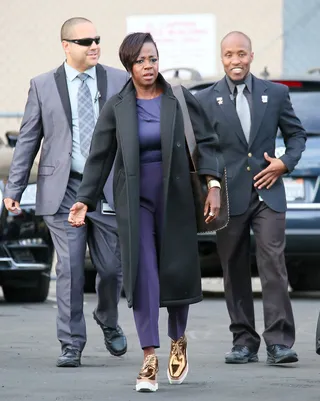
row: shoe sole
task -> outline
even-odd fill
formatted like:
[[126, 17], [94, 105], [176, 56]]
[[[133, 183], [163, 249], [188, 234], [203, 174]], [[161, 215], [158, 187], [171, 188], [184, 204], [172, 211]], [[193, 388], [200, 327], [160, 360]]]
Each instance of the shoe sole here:
[[254, 363], [259, 362], [258, 356], [254, 356], [254, 357], [242, 359], [237, 360], [235, 359], [231, 360], [225, 359], [225, 363], [228, 364], [239, 364]]
[[80, 367], [81, 365], [81, 364], [79, 361], [78, 363], [74, 362], [57, 362], [56, 367], [68, 367], [73, 368]]
[[274, 357], [269, 357], [268, 355], [267, 362], [265, 362], [269, 365], [279, 364], [283, 364], [292, 363], [298, 362], [298, 357], [294, 355], [289, 355], [291, 356], [283, 356], [285, 357], [275, 359]]
[[136, 384], [136, 391], [139, 392], [143, 392], [147, 393], [154, 392], [158, 390], [158, 383], [153, 384], [149, 382], [141, 382]]
[[119, 357], [123, 355], [127, 352], [127, 346], [122, 350], [118, 352], [116, 352], [109, 346], [105, 344], [107, 349], [110, 354], [114, 356]]
[[188, 374], [189, 370], [189, 365], [187, 361], [187, 365], [184, 372], [183, 373], [180, 377], [179, 379], [175, 379], [171, 377], [169, 370], [168, 368], [167, 371], [167, 376], [169, 383], [169, 384], [174, 385], [179, 385], [183, 383], [183, 382], [186, 378]]

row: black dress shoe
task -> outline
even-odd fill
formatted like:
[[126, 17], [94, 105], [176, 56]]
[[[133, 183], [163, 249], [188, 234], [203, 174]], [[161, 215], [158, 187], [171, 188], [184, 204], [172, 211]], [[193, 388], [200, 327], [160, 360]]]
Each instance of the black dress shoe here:
[[56, 367], [79, 367], [81, 364], [81, 353], [79, 350], [72, 348], [66, 347], [62, 352], [57, 361]]
[[267, 347], [267, 364], [278, 364], [289, 363], [293, 363], [298, 361], [298, 357], [296, 352], [287, 346], [275, 344], [277, 345], [272, 345]]
[[110, 354], [114, 356], [120, 356], [124, 355], [127, 351], [127, 339], [119, 325], [115, 328], [106, 327], [102, 323], [97, 317], [95, 313], [93, 313], [94, 319], [101, 328], [103, 332], [105, 345]]
[[225, 356], [225, 363], [232, 364], [243, 364], [251, 362], [258, 362], [258, 356], [256, 352], [251, 352], [247, 346], [237, 345], [235, 345], [230, 352], [228, 352]]

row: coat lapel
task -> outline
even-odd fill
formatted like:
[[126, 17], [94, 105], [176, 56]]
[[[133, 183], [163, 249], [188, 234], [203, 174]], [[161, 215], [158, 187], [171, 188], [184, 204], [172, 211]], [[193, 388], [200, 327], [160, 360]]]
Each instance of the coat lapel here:
[[115, 106], [115, 112], [117, 124], [117, 130], [121, 143], [121, 147], [123, 155], [125, 169], [128, 176], [132, 176], [139, 175], [139, 157], [135, 157], [140, 153], [139, 145], [138, 126], [136, 104], [136, 97], [134, 89], [128, 91], [128, 87], [124, 96]]
[[164, 200], [168, 199], [169, 182], [170, 180], [171, 164], [173, 148], [174, 132], [173, 132], [175, 125], [177, 100], [173, 95], [171, 88], [163, 93], [161, 104], [160, 123], [161, 145], [162, 160], [163, 178], [163, 194]]
[[164, 172], [164, 178], [169, 178], [170, 172], [172, 154], [173, 146], [173, 140], [174, 136], [172, 130], [173, 130], [176, 114], [176, 107], [177, 101], [174, 96], [167, 92], [162, 95], [161, 107], [160, 122], [161, 145], [162, 153], [162, 157]]
[[[230, 95], [230, 91], [225, 78], [218, 82], [214, 89], [214, 97], [213, 102], [216, 102], [216, 107], [220, 108], [224, 115], [227, 120], [236, 133], [243, 144], [247, 147], [248, 145], [247, 141], [243, 132], [239, 118], [236, 109], [235, 104]], [[222, 103], [219, 104], [220, 99], [218, 98], [222, 98]]]
[[97, 81], [97, 86], [99, 94], [99, 110], [101, 113], [101, 110], [106, 101], [107, 89], [107, 74], [105, 69], [99, 64], [98, 63], [96, 67]]
[[254, 77], [253, 78], [252, 100], [253, 114], [252, 123], [250, 135], [249, 148], [253, 143], [260, 127], [268, 102], [263, 102], [261, 97], [266, 95], [267, 87], [263, 81]]
[[67, 84], [67, 79], [64, 66], [65, 65], [61, 65], [57, 70], [54, 75], [57, 87], [63, 107], [65, 112], [70, 129], [70, 130], [72, 134], [72, 115], [70, 101], [68, 89]]
[[[119, 134], [124, 158], [127, 162], [128, 173], [135, 176], [139, 171], [139, 160], [131, 156], [139, 153], [139, 142], [138, 125], [136, 105], [136, 93], [131, 79], [120, 92], [121, 100], [115, 106], [115, 110]], [[161, 102], [160, 129], [162, 153], [164, 180], [169, 179], [170, 173], [174, 134], [172, 133], [176, 116], [176, 107], [177, 101], [172, 92], [171, 88], [163, 84], [164, 80], [159, 73], [159, 81], [164, 85], [164, 90]]]

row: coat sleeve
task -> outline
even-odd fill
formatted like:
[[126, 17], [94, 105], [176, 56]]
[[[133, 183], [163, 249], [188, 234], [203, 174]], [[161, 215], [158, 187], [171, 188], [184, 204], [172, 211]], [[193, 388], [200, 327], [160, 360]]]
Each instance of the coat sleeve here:
[[4, 198], [8, 197], [20, 202], [23, 193], [28, 184], [31, 169], [35, 158], [39, 149], [43, 135], [43, 131], [41, 109], [39, 102], [36, 84], [34, 80], [31, 80], [27, 101], [21, 126], [10, 168], [8, 180], [4, 194]]
[[183, 90], [193, 128], [198, 151], [197, 158], [197, 169], [199, 175], [209, 175], [219, 179], [223, 176], [224, 162], [223, 157], [219, 145], [219, 139], [202, 107], [198, 101], [187, 89], [183, 88]]
[[87, 205], [89, 211], [95, 210], [98, 201], [103, 191], [103, 188], [112, 168], [117, 148], [116, 131], [116, 126], [113, 108], [113, 97], [103, 106], [93, 134], [91, 145], [90, 152], [85, 165], [83, 174], [83, 178], [76, 197], [76, 202], [81, 202]]
[[296, 115], [293, 109], [292, 104], [290, 100], [289, 93], [289, 89], [285, 87], [284, 93], [283, 104], [279, 120], [279, 126], [283, 136], [284, 142], [286, 147], [286, 151], [284, 155], [280, 157], [280, 158], [286, 166], [289, 172], [291, 172], [300, 160], [302, 152], [305, 150], [305, 143], [307, 139], [307, 135], [299, 119]]

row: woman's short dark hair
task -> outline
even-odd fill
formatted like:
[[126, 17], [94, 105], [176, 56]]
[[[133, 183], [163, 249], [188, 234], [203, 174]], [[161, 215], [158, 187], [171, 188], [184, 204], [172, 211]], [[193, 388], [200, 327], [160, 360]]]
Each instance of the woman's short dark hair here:
[[133, 65], [137, 59], [140, 53], [141, 49], [144, 44], [148, 42], [153, 43], [156, 49], [158, 56], [158, 50], [155, 41], [150, 33], [136, 32], [137, 33], [132, 33], [126, 36], [121, 45], [119, 49], [119, 56], [121, 61], [123, 65], [127, 71], [132, 72]]

